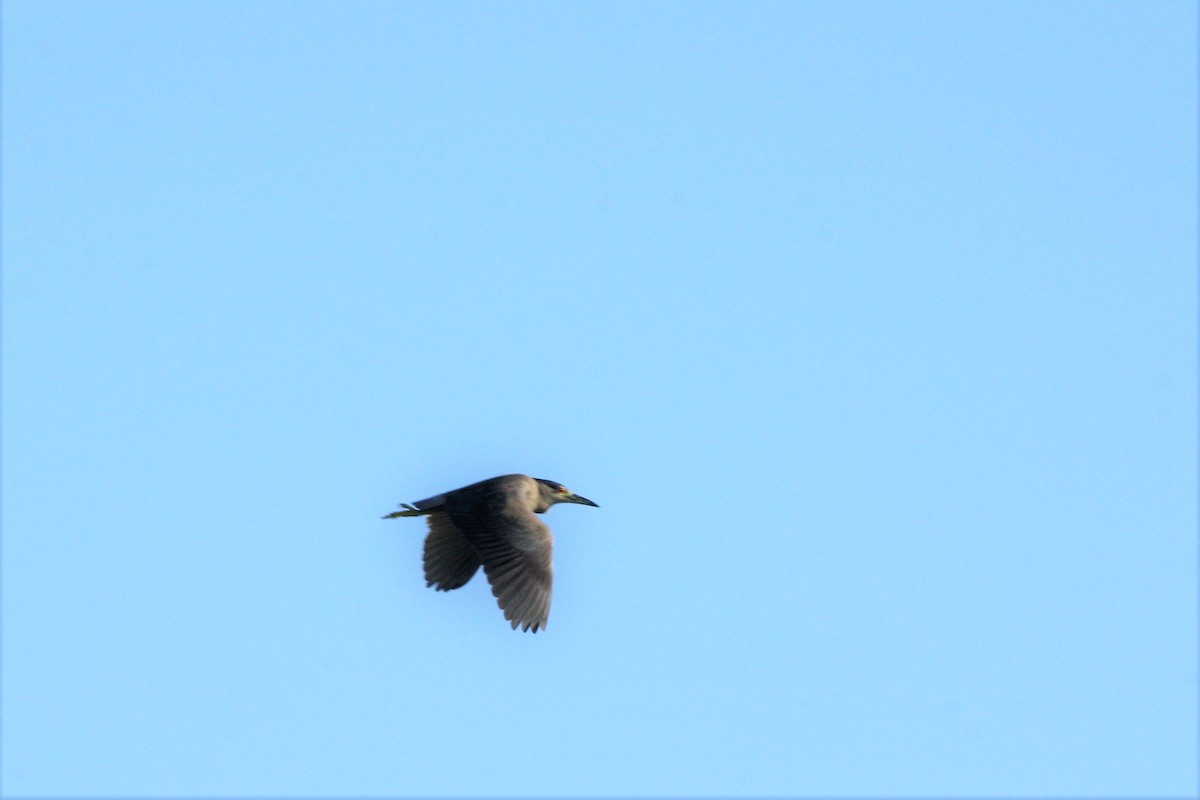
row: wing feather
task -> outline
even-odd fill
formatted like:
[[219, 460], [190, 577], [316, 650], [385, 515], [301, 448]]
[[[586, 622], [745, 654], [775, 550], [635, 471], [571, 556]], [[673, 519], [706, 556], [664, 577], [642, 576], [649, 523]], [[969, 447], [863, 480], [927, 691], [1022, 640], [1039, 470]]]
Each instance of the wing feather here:
[[478, 491], [462, 497], [453, 492], [446, 497], [445, 512], [481, 562], [498, 603], [512, 627], [534, 632], [547, 626], [552, 590], [552, 562], [553, 540], [551, 530], [533, 513], [530, 492], [537, 490], [532, 480], [523, 476], [511, 476], [511, 480], [493, 482], [488, 491]]
[[449, 591], [465, 585], [482, 564], [472, 545], [445, 512], [435, 512], [428, 515], [430, 532], [425, 540], [423, 558], [426, 583], [440, 591]]

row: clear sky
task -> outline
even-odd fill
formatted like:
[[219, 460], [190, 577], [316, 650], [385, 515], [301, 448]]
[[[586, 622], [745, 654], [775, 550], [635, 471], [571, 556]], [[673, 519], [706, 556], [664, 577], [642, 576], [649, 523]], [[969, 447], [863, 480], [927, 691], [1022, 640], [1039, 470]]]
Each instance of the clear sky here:
[[[3, 792], [9, 796], [1185, 795], [1197, 792], [1196, 6], [1186, 2], [339, 3], [11, 2], [3, 7]], [[556, 586], [548, 631], [512, 632], [482, 579], [448, 595], [423, 587], [421, 519], [379, 520], [399, 504], [509, 471], [558, 480], [602, 507], [554, 507]]]

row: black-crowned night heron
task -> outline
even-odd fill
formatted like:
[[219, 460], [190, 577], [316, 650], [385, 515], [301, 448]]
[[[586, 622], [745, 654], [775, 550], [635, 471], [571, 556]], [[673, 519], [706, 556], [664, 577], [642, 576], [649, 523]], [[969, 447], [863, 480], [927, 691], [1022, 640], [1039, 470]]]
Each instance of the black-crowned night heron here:
[[535, 631], [546, 628], [551, 600], [553, 537], [550, 528], [536, 517], [557, 503], [597, 504], [570, 491], [557, 482], [520, 475], [504, 475], [421, 500], [383, 518], [427, 515], [430, 531], [424, 543], [424, 569], [427, 585], [444, 592], [464, 586], [482, 565], [497, 601], [513, 628]]

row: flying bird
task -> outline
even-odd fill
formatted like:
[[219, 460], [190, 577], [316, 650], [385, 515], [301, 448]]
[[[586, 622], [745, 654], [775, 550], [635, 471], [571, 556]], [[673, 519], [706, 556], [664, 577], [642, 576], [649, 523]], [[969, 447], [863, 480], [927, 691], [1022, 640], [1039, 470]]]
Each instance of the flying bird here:
[[384, 519], [427, 515], [430, 530], [424, 544], [424, 571], [427, 585], [446, 592], [464, 586], [482, 565], [499, 605], [513, 629], [536, 632], [546, 628], [551, 601], [553, 537], [550, 528], [537, 517], [556, 503], [573, 503], [597, 507], [595, 503], [576, 494], [557, 482], [516, 474], [496, 477], [403, 506], [402, 510], [386, 515]]

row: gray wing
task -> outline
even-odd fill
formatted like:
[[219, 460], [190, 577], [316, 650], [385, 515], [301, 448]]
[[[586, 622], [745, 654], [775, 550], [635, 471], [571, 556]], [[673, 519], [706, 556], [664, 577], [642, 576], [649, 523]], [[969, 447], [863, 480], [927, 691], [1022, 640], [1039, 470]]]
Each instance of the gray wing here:
[[551, 602], [553, 537], [549, 528], [538, 519], [521, 493], [501, 485], [491, 491], [474, 493], [472, 497], [448, 497], [445, 509], [449, 517], [475, 549], [501, 608], [514, 629], [538, 631], [546, 628]]
[[449, 591], [465, 585], [474, 575], [481, 563], [473, 547], [445, 513], [435, 512], [428, 515], [430, 532], [424, 542], [424, 570], [427, 586], [432, 586], [439, 591]]

